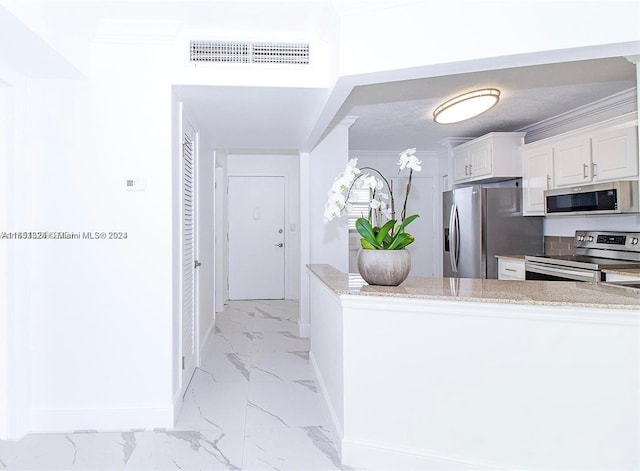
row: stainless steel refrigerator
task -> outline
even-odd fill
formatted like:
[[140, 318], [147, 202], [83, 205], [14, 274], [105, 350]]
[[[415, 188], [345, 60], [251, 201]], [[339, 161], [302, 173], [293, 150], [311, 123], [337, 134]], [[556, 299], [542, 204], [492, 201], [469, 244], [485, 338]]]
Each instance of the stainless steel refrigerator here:
[[445, 277], [472, 278], [497, 278], [497, 262], [496, 255], [543, 254], [543, 217], [523, 217], [522, 212], [522, 191], [520, 187], [490, 188], [477, 185], [443, 192], [444, 245], [443, 260], [443, 273]]

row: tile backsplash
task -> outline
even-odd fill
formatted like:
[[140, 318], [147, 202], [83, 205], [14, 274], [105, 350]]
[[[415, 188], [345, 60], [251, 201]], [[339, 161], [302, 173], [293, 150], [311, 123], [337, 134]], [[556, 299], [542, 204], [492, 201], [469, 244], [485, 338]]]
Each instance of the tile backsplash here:
[[544, 236], [544, 255], [575, 255], [574, 237], [556, 236]]

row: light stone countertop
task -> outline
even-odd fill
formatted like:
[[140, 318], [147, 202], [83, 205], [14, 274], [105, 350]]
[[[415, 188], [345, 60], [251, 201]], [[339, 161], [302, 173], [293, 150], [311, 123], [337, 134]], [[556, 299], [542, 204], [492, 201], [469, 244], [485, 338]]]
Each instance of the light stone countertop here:
[[618, 269], [602, 269], [602, 272], [605, 273], [617, 274], [622, 275], [638, 277], [640, 278], [640, 269], [627, 269], [622, 268]]
[[500, 259], [508, 259], [518, 261], [525, 261], [525, 255], [495, 255], [495, 258]]
[[526, 305], [587, 307], [594, 308], [636, 310], [640, 316], [640, 296], [630, 291], [589, 282], [553, 281], [516, 281], [508, 280], [410, 277], [397, 287], [373, 286], [366, 284], [359, 275], [342, 273], [331, 265], [321, 264], [306, 265], [328, 288], [338, 295], [378, 296], [435, 300], [517, 304]]

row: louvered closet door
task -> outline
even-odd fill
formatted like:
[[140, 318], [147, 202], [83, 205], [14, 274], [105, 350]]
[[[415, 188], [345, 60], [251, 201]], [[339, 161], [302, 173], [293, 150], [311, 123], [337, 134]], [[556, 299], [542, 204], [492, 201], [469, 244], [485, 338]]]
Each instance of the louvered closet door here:
[[194, 266], [195, 256], [195, 190], [194, 186], [195, 176], [195, 143], [194, 139], [195, 133], [188, 127], [183, 136], [183, 193], [182, 228], [183, 245], [182, 254], [182, 344], [183, 390], [187, 386], [195, 368], [195, 330], [194, 326], [195, 308], [195, 270]]

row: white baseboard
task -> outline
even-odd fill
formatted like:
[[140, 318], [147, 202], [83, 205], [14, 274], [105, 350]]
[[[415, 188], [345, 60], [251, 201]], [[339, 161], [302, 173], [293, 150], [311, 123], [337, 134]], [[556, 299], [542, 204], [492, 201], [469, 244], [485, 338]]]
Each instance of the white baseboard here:
[[181, 411], [183, 404], [183, 394], [182, 390], [178, 389], [174, 394], [173, 401], [173, 421], [171, 427], [173, 427], [177, 421], [179, 415]]
[[328, 392], [317, 365], [313, 352], [310, 352], [309, 357], [316, 381], [320, 388], [322, 399], [321, 403], [325, 413], [331, 419], [333, 432], [333, 439], [338, 451], [339, 455], [342, 455], [343, 431], [342, 425], [329, 398]]
[[300, 323], [299, 321], [299, 336], [303, 338], [309, 338], [311, 335], [311, 325], [306, 323]]
[[70, 432], [80, 430], [115, 431], [138, 429], [172, 428], [174, 423], [174, 408], [171, 404], [166, 407], [152, 408], [117, 409], [31, 409], [30, 414], [30, 433]]
[[403, 449], [378, 443], [359, 442], [346, 439], [342, 441], [342, 464], [354, 467], [381, 470], [431, 470], [435, 471], [464, 470], [494, 470], [507, 469], [503, 466], [485, 463], [480, 463], [458, 458], [426, 453], [422, 450]]
[[[215, 312], [212, 318], [212, 321], [208, 327], [206, 333], [202, 338], [200, 343], [200, 350], [199, 359], [200, 361], [202, 357], [206, 352], [208, 345], [207, 340], [211, 334], [214, 330], [215, 326], [215, 322], [216, 314]], [[198, 362], [198, 366], [200, 366], [200, 362]]]

